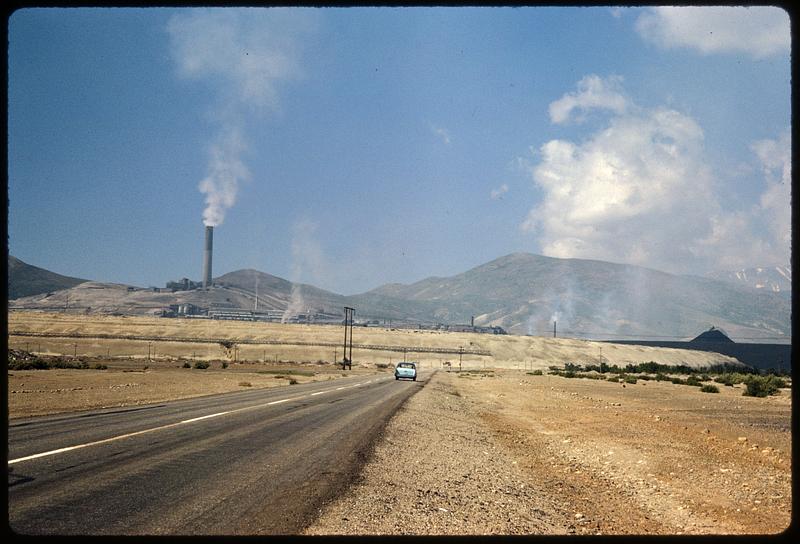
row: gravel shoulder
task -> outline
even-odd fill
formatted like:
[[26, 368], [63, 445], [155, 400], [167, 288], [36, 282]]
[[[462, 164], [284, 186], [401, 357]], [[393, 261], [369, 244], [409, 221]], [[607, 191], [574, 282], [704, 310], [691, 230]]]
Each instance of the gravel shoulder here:
[[698, 388], [654, 381], [629, 384], [536, 375], [508, 371], [436, 373], [422, 390], [410, 399], [386, 427], [384, 434], [354, 485], [339, 499], [325, 506], [304, 534], [329, 535], [644, 534], [774, 534], [784, 531], [791, 523], [791, 392], [768, 398], [743, 398], [741, 388], [722, 387], [719, 394], [701, 393]]

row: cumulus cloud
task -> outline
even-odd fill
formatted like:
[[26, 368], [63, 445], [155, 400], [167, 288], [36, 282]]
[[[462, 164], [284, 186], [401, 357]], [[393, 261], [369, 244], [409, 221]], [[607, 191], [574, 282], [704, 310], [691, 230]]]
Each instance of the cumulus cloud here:
[[726, 53], [743, 53], [757, 59], [789, 52], [791, 45], [790, 20], [788, 14], [778, 7], [764, 6], [682, 6], [678, 7], [654, 7], [649, 9], [638, 18], [635, 28], [643, 39], [665, 49], [685, 47], [693, 49], [703, 54]]
[[208, 175], [200, 182], [199, 189], [205, 195], [206, 207], [203, 214], [204, 224], [212, 226], [221, 224], [228, 209], [236, 202], [239, 184], [249, 176], [241, 155], [247, 149], [244, 140], [244, 121], [248, 113], [259, 113], [277, 109], [279, 105], [277, 88], [280, 83], [300, 76], [302, 72], [299, 60], [301, 37], [314, 27], [306, 13], [280, 9], [224, 9], [184, 9], [170, 19], [167, 26], [172, 58], [181, 77], [201, 81], [212, 88], [217, 98], [209, 114], [218, 125], [217, 134], [209, 148]]
[[792, 174], [791, 153], [791, 137], [789, 131], [785, 131], [777, 140], [762, 140], [754, 143], [752, 148], [760, 160], [767, 185], [766, 191], [762, 194], [759, 204], [759, 211], [767, 220], [775, 242], [775, 251], [779, 254], [789, 255], [791, 247], [791, 178]]
[[[758, 142], [753, 149], [760, 158], [765, 172], [774, 177], [756, 210], [735, 214], [722, 210], [716, 192], [718, 183], [706, 160], [703, 129], [687, 114], [663, 107], [648, 109], [637, 107], [631, 102], [622, 108], [608, 108], [602, 100], [596, 107], [613, 113], [607, 125], [580, 143], [563, 140], [549, 140], [538, 149], [539, 162], [531, 167], [532, 178], [545, 196], [530, 212], [520, 228], [537, 235], [544, 255], [565, 258], [590, 258], [641, 265], [678, 273], [697, 273], [716, 268], [722, 263], [733, 266], [750, 265], [783, 256], [782, 263], [790, 257], [769, 237], [757, 232], [756, 223], [779, 207], [786, 215], [774, 220], [773, 238], [788, 235], [788, 183], [779, 183], [791, 178], [788, 136], [776, 142]], [[602, 80], [597, 88], [608, 88]]]
[[576, 109], [579, 115], [576, 120], [582, 121], [586, 113], [592, 109], [605, 109], [621, 115], [630, 105], [629, 101], [622, 92], [622, 78], [618, 76], [612, 76], [604, 79], [594, 74], [585, 77], [579, 82], [577, 92], [569, 93], [565, 95], [560, 99], [550, 104], [549, 109], [550, 120], [558, 124], [569, 122]]
[[493, 189], [490, 193], [490, 198], [494, 200], [500, 199], [505, 194], [509, 191], [508, 185], [504, 183], [499, 188]]

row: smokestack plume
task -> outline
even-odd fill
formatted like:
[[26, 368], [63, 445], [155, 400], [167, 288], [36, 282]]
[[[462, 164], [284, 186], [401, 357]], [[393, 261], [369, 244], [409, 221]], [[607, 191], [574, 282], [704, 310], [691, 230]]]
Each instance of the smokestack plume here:
[[211, 287], [212, 282], [212, 264], [213, 242], [213, 226], [206, 226], [205, 231], [205, 243], [203, 269], [203, 288]]

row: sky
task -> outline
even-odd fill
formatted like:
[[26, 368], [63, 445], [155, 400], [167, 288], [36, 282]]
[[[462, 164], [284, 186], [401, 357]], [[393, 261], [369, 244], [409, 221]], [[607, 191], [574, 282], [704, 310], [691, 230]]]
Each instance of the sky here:
[[205, 224], [214, 226], [214, 276], [249, 267], [349, 296], [390, 282], [410, 283], [432, 276], [451, 276], [516, 251], [633, 264], [683, 275], [789, 263], [791, 242], [791, 39], [789, 14], [775, 7], [687, 7], [361, 8], [29, 8], [14, 12], [8, 20], [8, 253], [30, 264], [78, 278], [155, 287], [183, 277], [201, 280]]

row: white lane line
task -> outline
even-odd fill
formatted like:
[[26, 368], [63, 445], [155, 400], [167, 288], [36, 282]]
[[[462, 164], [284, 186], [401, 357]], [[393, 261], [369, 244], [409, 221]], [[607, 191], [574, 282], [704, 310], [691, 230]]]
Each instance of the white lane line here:
[[117, 436], [101, 440], [45, 452], [7, 461], [9, 465], [20, 462], [52, 455], [78, 449], [101, 444], [147, 433], [172, 427], [183, 424], [183, 422], [177, 422], [171, 424], [135, 432]]
[[161, 426], [116, 436], [96, 441], [58, 449], [9, 460], [8, 465], [39, 458], [53, 455], [87, 447], [94, 446], [140, 435], [166, 429], [180, 425], [186, 424], [251, 409], [259, 408], [305, 398], [304, 396], [300, 396], [269, 402], [264, 404], [246, 407], [234, 410], [216, 413], [189, 419]]
[[202, 420], [220, 416], [230, 413], [230, 411], [224, 411], [226, 412], [222, 412], [208, 415], [194, 418], [181, 421], [178, 423], [184, 424]]
[[[325, 390], [301, 396], [277, 400], [258, 405], [245, 407], [239, 409], [216, 413], [189, 419], [161, 426], [125, 434], [96, 441], [58, 449], [9, 460], [8, 465], [39, 458], [106, 443], [165, 429], [233, 413], [275, 405], [325, 393], [331, 390]], [[345, 386], [335, 389], [339, 390], [349, 387], [357, 387], [364, 384], [357, 384], [350, 386]]]
[[341, 387], [336, 388], [337, 392], [339, 390], [342, 390], [346, 388], [343, 386]]
[[269, 406], [278, 404], [290, 401], [292, 400], [296, 400], [303, 397], [295, 397], [297, 398], [292, 398], [279, 400], [270, 402], [263, 405], [264, 406]]

